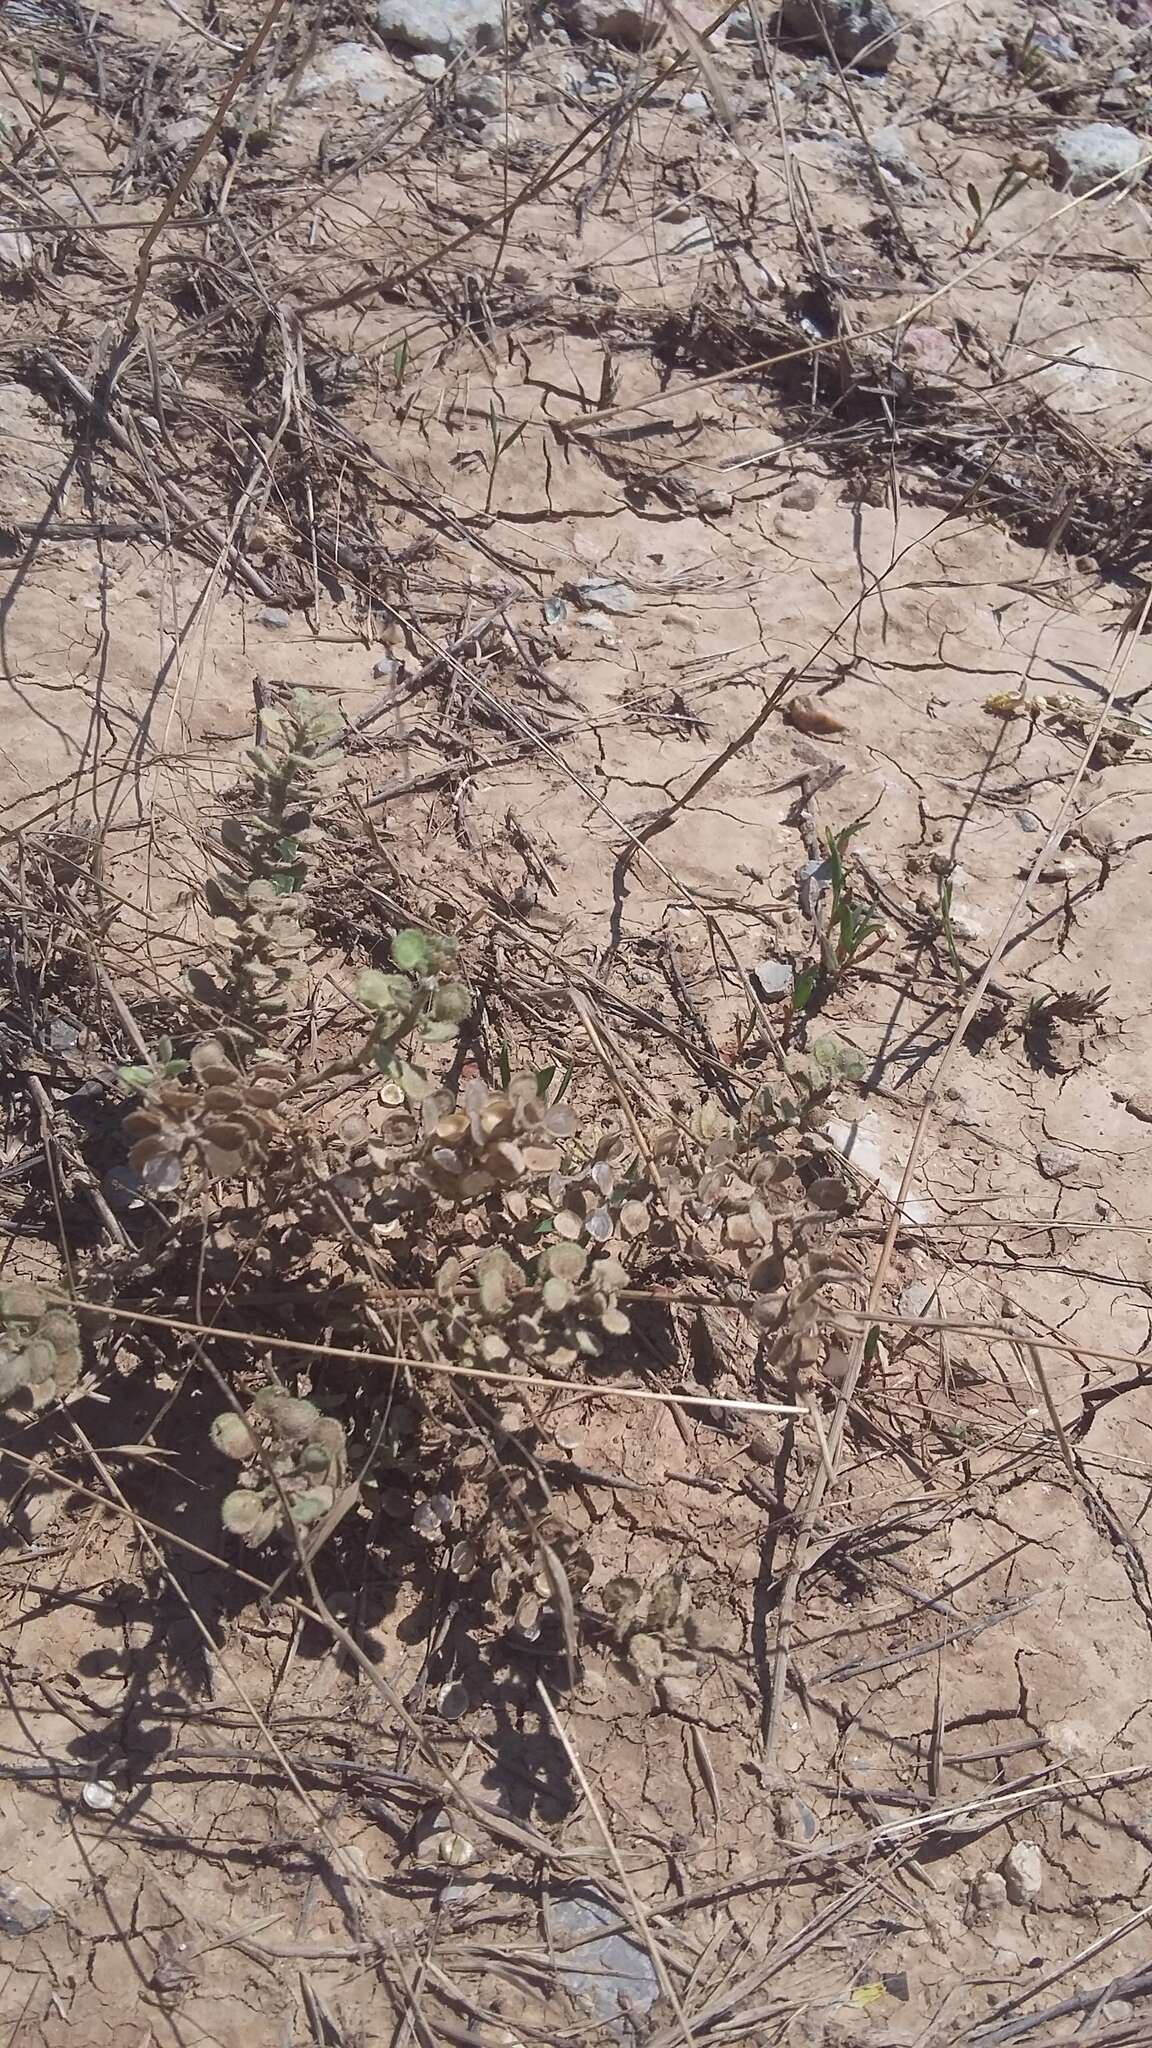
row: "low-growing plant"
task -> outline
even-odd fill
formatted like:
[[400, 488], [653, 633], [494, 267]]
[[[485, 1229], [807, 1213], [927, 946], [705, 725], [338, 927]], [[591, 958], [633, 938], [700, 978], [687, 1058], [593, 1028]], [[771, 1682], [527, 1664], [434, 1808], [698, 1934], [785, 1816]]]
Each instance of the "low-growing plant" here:
[[79, 1332], [75, 1319], [67, 1308], [52, 1304], [42, 1290], [26, 1282], [13, 1282], [0, 1286], [0, 1404], [23, 1398], [35, 1409], [72, 1390], [79, 1376], [81, 1357]]
[[361, 975], [357, 989], [358, 1000], [374, 1017], [365, 1053], [381, 1071], [397, 1080], [408, 1098], [418, 1101], [432, 1089], [426, 1071], [407, 1058], [402, 1048], [450, 1043], [455, 1039], [472, 1006], [471, 992], [455, 975], [456, 943], [451, 937], [402, 928], [392, 939], [391, 952], [395, 972], [368, 969]]
[[220, 1515], [227, 1530], [255, 1549], [290, 1522], [300, 1530], [320, 1521], [334, 1506], [345, 1465], [345, 1433], [338, 1420], [323, 1415], [315, 1403], [271, 1387], [258, 1393], [243, 1416], [230, 1409], [218, 1415], [211, 1428], [212, 1443], [221, 1454], [245, 1467], [239, 1485], [225, 1496]]
[[875, 950], [885, 936], [884, 926], [871, 907], [854, 892], [845, 856], [850, 842], [865, 821], [858, 819], [837, 832], [830, 830], [826, 834], [828, 902], [818, 901], [813, 915], [819, 958], [798, 969], [792, 986], [791, 1009], [794, 1018], [821, 1007], [848, 971]]
[[221, 824], [219, 866], [205, 885], [206, 903], [215, 920], [213, 938], [218, 960], [209, 968], [193, 967], [188, 974], [191, 989], [241, 1059], [250, 1048], [265, 1042], [286, 1017], [308, 935], [304, 904], [313, 851], [318, 839], [314, 816], [321, 796], [319, 773], [333, 758], [341, 721], [337, 712], [298, 689], [285, 706], [262, 712], [262, 743], [247, 753], [244, 807]]

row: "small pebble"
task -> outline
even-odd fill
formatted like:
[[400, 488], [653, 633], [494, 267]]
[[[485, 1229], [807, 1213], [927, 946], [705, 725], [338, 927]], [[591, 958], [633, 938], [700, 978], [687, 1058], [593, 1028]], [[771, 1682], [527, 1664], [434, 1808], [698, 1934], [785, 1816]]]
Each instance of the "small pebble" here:
[[1013, 1846], [1002, 1861], [1001, 1871], [1009, 1902], [1019, 1907], [1030, 1904], [1040, 1897], [1044, 1884], [1044, 1864], [1040, 1848], [1033, 1843], [1021, 1842]]
[[85, 1807], [92, 1812], [105, 1813], [113, 1811], [117, 1803], [115, 1789], [109, 1782], [100, 1780], [93, 1780], [84, 1784], [81, 1791], [81, 1800]]
[[717, 489], [707, 489], [699, 494], [696, 501], [697, 509], [706, 516], [720, 516], [732, 512], [734, 504], [733, 493]]
[[794, 971], [789, 962], [773, 958], [768, 958], [755, 964], [750, 971], [750, 977], [765, 1001], [776, 1001], [790, 997], [794, 983]]
[[802, 479], [788, 485], [782, 493], [780, 502], [784, 509], [810, 512], [815, 509], [819, 501], [819, 491], [817, 486], [811, 479]]
[[689, 91], [682, 96], [679, 102], [680, 109], [686, 113], [706, 115], [710, 112], [710, 104], [706, 96], [698, 91]]
[[424, 82], [432, 84], [441, 81], [447, 72], [447, 62], [442, 55], [432, 52], [419, 53], [412, 59], [410, 68], [414, 74]]
[[0, 1934], [20, 1936], [36, 1931], [54, 1917], [53, 1908], [43, 1901], [35, 1898], [21, 1886], [0, 1878]]
[[256, 622], [270, 628], [281, 630], [289, 627], [292, 621], [292, 615], [285, 609], [273, 606], [265, 606], [256, 613]]

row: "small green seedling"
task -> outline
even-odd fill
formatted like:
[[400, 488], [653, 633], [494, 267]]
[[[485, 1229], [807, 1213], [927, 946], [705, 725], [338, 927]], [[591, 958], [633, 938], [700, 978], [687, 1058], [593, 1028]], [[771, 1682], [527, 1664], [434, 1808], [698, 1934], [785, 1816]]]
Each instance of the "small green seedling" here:
[[963, 245], [964, 251], [972, 249], [998, 211], [1010, 203], [1031, 181], [1031, 173], [1016, 166], [1010, 166], [986, 202], [973, 182], [966, 185], [966, 197], [975, 217]]
[[820, 958], [797, 971], [792, 989], [791, 1012], [793, 1019], [821, 1006], [846, 972], [875, 950], [884, 938], [884, 927], [871, 908], [854, 894], [846, 867], [845, 852], [852, 838], [865, 822], [860, 818], [837, 832], [829, 830], [826, 836], [829, 905], [817, 911], [817, 936]]
[[402, 1055], [400, 1048], [418, 1039], [424, 1046], [453, 1042], [472, 1007], [472, 994], [464, 983], [453, 977], [457, 942], [448, 936], [404, 929], [395, 934], [390, 949], [396, 972], [369, 970], [362, 974], [357, 989], [358, 1000], [374, 1015], [365, 1052], [381, 1072], [398, 1081], [410, 1100], [421, 1100], [432, 1087], [425, 1073]]

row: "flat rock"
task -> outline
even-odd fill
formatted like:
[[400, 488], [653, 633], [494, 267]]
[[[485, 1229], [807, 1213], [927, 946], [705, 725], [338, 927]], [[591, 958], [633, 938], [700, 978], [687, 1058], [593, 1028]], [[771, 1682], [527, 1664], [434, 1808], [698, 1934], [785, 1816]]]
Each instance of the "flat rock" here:
[[472, 81], [458, 93], [456, 104], [464, 109], [486, 119], [494, 119], [504, 114], [506, 101], [502, 82], [493, 78], [479, 78]]
[[663, 18], [658, 9], [643, 5], [641, 0], [572, 0], [563, 10], [565, 25], [575, 29], [582, 35], [607, 41], [630, 50], [640, 50], [655, 42], [662, 32]]
[[627, 2013], [647, 2014], [660, 1994], [660, 1983], [646, 1950], [619, 1930], [621, 1917], [617, 1908], [590, 1883], [552, 1900], [548, 1915], [558, 1949], [567, 1950], [566, 1936], [573, 1946], [566, 1956], [565, 1985], [586, 2003], [619, 2041], [635, 2039]]
[[[1148, 141], [1126, 127], [1104, 122], [1094, 122], [1078, 128], [1068, 127], [1058, 130], [1048, 146], [1052, 173], [1064, 187], [1075, 194], [1089, 192], [1109, 179], [1131, 182], [1138, 164], [1151, 153]], [[1102, 197], [1113, 196], [1119, 185], [1113, 185]]]
[[387, 53], [353, 41], [336, 44], [320, 55], [302, 74], [298, 89], [302, 98], [320, 97], [343, 88], [350, 90], [361, 104], [374, 107], [396, 104], [411, 93], [411, 86], [403, 71]]
[[54, 1917], [53, 1907], [36, 1898], [21, 1886], [0, 1878], [0, 1934], [21, 1936], [40, 1929]]
[[1009, 1902], [1019, 1906], [1030, 1904], [1040, 1896], [1044, 1883], [1044, 1861], [1039, 1847], [1033, 1843], [1021, 1842], [1013, 1846], [1002, 1861], [1001, 1869]]
[[504, 16], [502, 0], [377, 0], [376, 23], [381, 35], [416, 50], [451, 57], [471, 47], [497, 47], [503, 42]]
[[900, 183], [911, 186], [923, 181], [924, 173], [909, 152], [903, 136], [897, 128], [889, 126], [871, 132], [868, 137], [870, 148], [881, 168]]
[[816, 43], [825, 51], [829, 42], [842, 64], [867, 70], [886, 71], [899, 55], [901, 30], [899, 21], [884, 0], [784, 0], [781, 16], [784, 29], [793, 37]]

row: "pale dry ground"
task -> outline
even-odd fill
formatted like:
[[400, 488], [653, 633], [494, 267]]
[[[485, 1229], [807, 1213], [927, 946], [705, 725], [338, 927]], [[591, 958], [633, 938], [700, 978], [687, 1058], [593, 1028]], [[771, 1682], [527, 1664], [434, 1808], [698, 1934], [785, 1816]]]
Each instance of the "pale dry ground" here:
[[[935, 1091], [881, 1311], [948, 1325], [887, 1333], [859, 1386], [795, 1608], [788, 1688], [771, 1713], [782, 1587], [820, 1457], [812, 1432], [675, 1407], [581, 1406], [580, 1463], [599, 1477], [565, 1496], [602, 1579], [682, 1569], [693, 1591], [699, 1684], [659, 1698], [598, 1652], [558, 1708], [584, 1787], [521, 1662], [454, 1617], [452, 1591], [403, 1529], [364, 1548], [362, 1576], [324, 1586], [445, 1762], [535, 1838], [535, 1851], [475, 1827], [476, 1862], [445, 1874], [413, 1853], [436, 1783], [386, 1700], [285, 1596], [260, 1603], [234, 1566], [272, 1581], [277, 1562], [228, 1554], [196, 1458], [214, 1396], [129, 1380], [8, 1441], [80, 1482], [67, 1497], [7, 1462], [0, 1873], [55, 1909], [40, 1931], [0, 1937], [0, 2015], [13, 2048], [91, 2044], [683, 2042], [673, 2001], [603, 2025], [569, 1992], [549, 1902], [588, 1868], [641, 1944], [655, 1942], [694, 2042], [819, 2047], [1145, 2038], [1107, 1989], [1146, 1961], [1150, 1855], [1148, 1313], [1152, 1097], [1148, 905], [1152, 748], [1136, 727], [1110, 727], [1074, 794], [1066, 841], [1016, 902], [1076, 775], [1111, 677], [1137, 716], [1152, 675], [1146, 640], [1125, 638], [1139, 584], [1147, 406], [1146, 209], [1139, 195], [1072, 205], [1039, 176], [967, 251], [966, 181], [991, 191], [1015, 150], [1035, 150], [1061, 115], [994, 65], [986, 34], [1022, 27], [1023, 10], [931, 7], [894, 72], [809, 97], [813, 58], [781, 54], [770, 93], [745, 46], [715, 44], [736, 130], [678, 109], [691, 67], [499, 227], [498, 217], [591, 117], [572, 89], [588, 54], [532, 31], [508, 64], [520, 140], [501, 157], [397, 62], [395, 111], [363, 110], [348, 90], [292, 101], [312, 17], [288, 9], [253, 117], [273, 138], [253, 159], [210, 155], [156, 251], [137, 348], [120, 373], [114, 446], [59, 367], [91, 394], [119, 336], [139, 244], [179, 164], [154, 138], [184, 103], [215, 105], [231, 63], [257, 18], [229, 1], [205, 24], [115, 0], [94, 75], [73, 27], [57, 122], [5, 167], [5, 207], [35, 229], [36, 272], [2, 286], [3, 816], [7, 834], [96, 814], [117, 915], [102, 939], [106, 969], [142, 1015], [198, 946], [197, 883], [258, 697], [303, 683], [356, 719], [392, 699], [350, 748], [332, 820], [355, 835], [316, 976], [315, 1015], [351, 986], [368, 886], [468, 935], [497, 1034], [600, 1075], [570, 993], [587, 989], [629, 1102], [677, 1110], [699, 1099], [709, 1059], [768, 1076], [738, 969], [807, 945], [796, 874], [824, 833], [850, 823], [887, 939], [834, 997], [819, 1026], [867, 1056], [867, 1081], [836, 1101], [885, 1175], [852, 1219], [873, 1266], [923, 1101]], [[750, 1391], [735, 1317], [687, 1319], [670, 1380], [721, 1397]], [[622, 849], [740, 735], [784, 678], [837, 725], [819, 737], [776, 712], [627, 863]], [[926, 175], [911, 188], [870, 183], [841, 90], [869, 129], [899, 121]], [[1032, 1905], [991, 1904], [977, 1883], [1020, 1840], [1040, 1846], [1044, 1891]], [[1130, 41], [1103, 10], [1082, 18], [1081, 118]], [[13, 33], [0, 71], [0, 110], [26, 124], [52, 80]], [[1044, 1045], [1025, 1023], [1035, 999], [1107, 989], [1099, 1018]], [[941, 1064], [965, 996], [1013, 918], [974, 1032]], [[592, 576], [625, 584], [632, 609], [582, 611], [572, 589]], [[409, 690], [422, 662], [494, 614], [485, 639]], [[29, 1145], [21, 1064], [13, 1057], [8, 1165]], [[212, 1554], [152, 1548], [115, 1501]], [[1012, 692], [1061, 704], [1005, 721], [986, 702]], [[59, 1271], [57, 1251], [15, 1236], [19, 1269]], [[614, 60], [626, 93], [673, 53]], [[352, 353], [362, 374], [338, 409], [330, 357]], [[316, 26], [321, 48], [365, 26], [330, 8]], [[794, 337], [794, 377], [747, 373]], [[941, 874], [951, 875], [954, 960], [938, 932]], [[81, 1803], [89, 1774], [115, 1787], [110, 1814]], [[322, 307], [401, 267], [412, 282]], [[892, 330], [918, 305], [923, 314], [893, 365]], [[461, 1718], [438, 1713], [448, 1681], [467, 1689]]]

